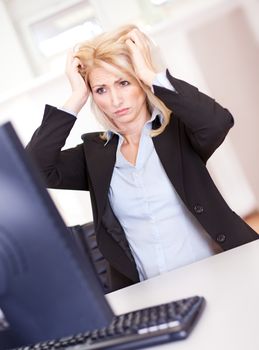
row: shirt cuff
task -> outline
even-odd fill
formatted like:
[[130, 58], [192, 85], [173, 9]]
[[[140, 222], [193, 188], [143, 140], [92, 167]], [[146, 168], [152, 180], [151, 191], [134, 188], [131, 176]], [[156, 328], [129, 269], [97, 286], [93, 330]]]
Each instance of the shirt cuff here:
[[63, 107], [59, 107], [58, 109], [72, 115], [72, 116], [77, 117], [77, 113], [76, 113], [73, 111]]
[[176, 92], [175, 88], [174, 87], [170, 82], [166, 76], [166, 72], [159, 72], [155, 77], [153, 81], [151, 89], [154, 94], [153, 84], [154, 85], [158, 86], [163, 87], [172, 91]]

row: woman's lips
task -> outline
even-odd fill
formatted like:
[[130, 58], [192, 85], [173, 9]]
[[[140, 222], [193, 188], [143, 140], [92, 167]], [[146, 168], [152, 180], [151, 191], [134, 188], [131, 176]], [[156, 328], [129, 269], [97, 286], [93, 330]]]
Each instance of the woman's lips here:
[[127, 114], [129, 110], [129, 108], [122, 108], [124, 109], [117, 110], [115, 113], [116, 116], [121, 116]]

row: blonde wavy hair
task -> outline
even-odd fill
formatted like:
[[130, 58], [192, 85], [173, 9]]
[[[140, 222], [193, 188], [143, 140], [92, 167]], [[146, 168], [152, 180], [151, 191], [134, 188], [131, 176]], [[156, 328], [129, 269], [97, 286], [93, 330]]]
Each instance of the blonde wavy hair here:
[[[164, 116], [161, 126], [157, 129], [152, 131], [150, 136], [156, 136], [163, 132], [170, 119], [171, 112], [160, 99], [153, 94], [150, 87], [146, 85], [139, 79], [134, 70], [129, 49], [125, 43], [125, 37], [130, 31], [138, 27], [134, 25], [125, 25], [113, 31], [102, 33], [94, 38], [80, 44], [75, 47], [75, 56], [79, 58], [81, 62], [79, 69], [81, 75], [87, 82], [91, 70], [98, 67], [107, 68], [107, 64], [111, 65], [116, 69], [128, 75], [135, 80], [136, 80], [145, 93], [147, 101], [147, 106], [150, 113], [154, 107], [158, 108]], [[106, 131], [100, 136], [104, 139], [107, 139], [107, 131], [116, 129], [116, 128], [106, 115], [101, 111], [92, 98], [91, 101], [91, 106], [95, 116], [99, 122], [104, 128]], [[150, 39], [143, 33], [149, 48], [153, 45]], [[151, 63], [152, 67], [157, 68], [153, 58]]]

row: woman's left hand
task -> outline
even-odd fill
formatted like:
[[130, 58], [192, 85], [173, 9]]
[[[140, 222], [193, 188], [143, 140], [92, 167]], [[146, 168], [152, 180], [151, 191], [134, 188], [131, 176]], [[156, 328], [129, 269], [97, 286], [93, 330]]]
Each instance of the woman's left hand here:
[[149, 44], [146, 38], [142, 32], [137, 29], [134, 29], [128, 33], [126, 37], [126, 41], [125, 42], [129, 49], [130, 50], [132, 62], [136, 73], [140, 80], [147, 85], [151, 87], [154, 79], [157, 73], [153, 67], [152, 62]]

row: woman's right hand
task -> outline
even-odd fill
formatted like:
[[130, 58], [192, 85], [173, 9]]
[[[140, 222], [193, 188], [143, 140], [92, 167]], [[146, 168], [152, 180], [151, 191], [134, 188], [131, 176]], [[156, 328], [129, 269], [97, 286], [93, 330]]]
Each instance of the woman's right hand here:
[[89, 88], [87, 83], [80, 74], [78, 70], [81, 64], [80, 60], [78, 59], [72, 51], [70, 51], [67, 56], [66, 65], [66, 74], [71, 85], [72, 93], [70, 97], [63, 106], [64, 109], [73, 112], [77, 114], [85, 104], [87, 102], [89, 95]]

